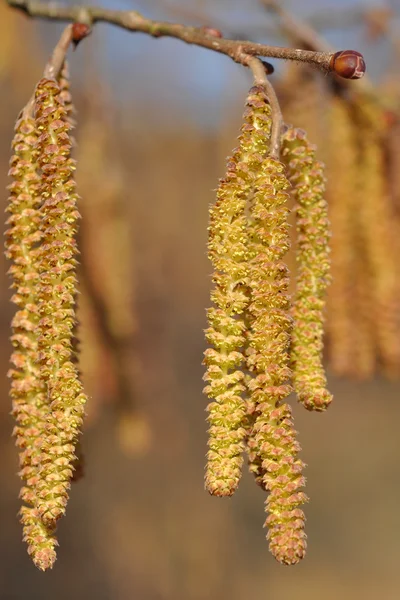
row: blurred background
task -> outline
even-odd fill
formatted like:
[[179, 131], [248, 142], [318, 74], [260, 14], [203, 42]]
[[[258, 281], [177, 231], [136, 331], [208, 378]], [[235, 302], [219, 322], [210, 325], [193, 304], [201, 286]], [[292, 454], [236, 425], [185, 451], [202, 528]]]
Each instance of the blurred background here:
[[[328, 197], [333, 230], [332, 255], [334, 280], [328, 302], [326, 355], [329, 385], [336, 398], [327, 414], [309, 414], [292, 400], [307, 475], [309, 550], [304, 562], [293, 568], [280, 566], [269, 553], [264, 530], [263, 493], [245, 470], [240, 488], [232, 499], [211, 498], [202, 488], [206, 447], [205, 398], [202, 393], [205, 310], [209, 305], [210, 267], [206, 252], [208, 209], [239, 130], [251, 74], [222, 56], [169, 39], [154, 40], [100, 23], [70, 58], [72, 89], [77, 110], [77, 175], [81, 200], [80, 331], [83, 379], [90, 399], [83, 443], [85, 476], [73, 486], [66, 518], [60, 523], [58, 560], [52, 572], [38, 572], [27, 555], [18, 518], [18, 459], [11, 433], [8, 369], [12, 312], [5, 257], [0, 272], [0, 388], [0, 600], [83, 600], [90, 597], [100, 600], [243, 600], [248, 598], [386, 600], [400, 597], [400, 476], [399, 472], [400, 276], [398, 263], [400, 192], [400, 2], [371, 0], [286, 0], [278, 3], [288, 14], [256, 0], [103, 0], [108, 8], [135, 9], [149, 17], [221, 28], [226, 36], [275, 44], [308, 48], [325, 42], [336, 50], [350, 47], [365, 53], [369, 79], [346, 85], [300, 65], [276, 64], [274, 79], [286, 120], [306, 129], [328, 167]], [[5, 191], [14, 121], [41, 74], [48, 55], [62, 30], [61, 24], [31, 20], [2, 2], [0, 6], [0, 183]], [[305, 35], [298, 20], [308, 23], [324, 40]], [[295, 275], [293, 255], [287, 258]]]

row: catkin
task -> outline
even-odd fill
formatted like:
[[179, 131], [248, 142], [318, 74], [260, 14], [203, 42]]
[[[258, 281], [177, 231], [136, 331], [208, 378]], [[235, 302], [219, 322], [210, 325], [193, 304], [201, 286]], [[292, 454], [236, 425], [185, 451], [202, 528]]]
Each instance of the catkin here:
[[308, 499], [301, 489], [306, 484], [302, 472], [305, 465], [298, 457], [300, 448], [293, 425], [291, 409], [285, 400], [292, 390], [290, 382], [289, 351], [292, 327], [292, 318], [290, 314], [289, 279], [288, 269], [282, 259], [289, 247], [288, 202], [287, 190], [289, 186], [282, 163], [267, 157], [261, 164], [250, 205], [249, 283], [251, 300], [248, 309], [248, 337], [247, 366], [252, 376], [248, 379], [249, 401], [249, 412], [253, 416], [248, 442], [252, 461], [250, 467], [259, 483], [269, 492], [266, 502], [266, 508], [269, 513], [266, 523], [271, 552], [280, 563], [295, 564], [304, 556], [306, 548], [305, 518], [300, 506]]
[[400, 362], [400, 312], [399, 307], [400, 285], [400, 273], [397, 260], [399, 245], [397, 233], [397, 219], [388, 196], [388, 189], [385, 178], [384, 153], [378, 129], [375, 124], [382, 117], [379, 107], [367, 105], [358, 111], [360, 135], [360, 148], [359, 163], [360, 175], [359, 182], [362, 200], [360, 207], [361, 234], [365, 245], [365, 251], [368, 267], [373, 283], [370, 290], [372, 299], [371, 303], [379, 358], [387, 375], [398, 376]]
[[206, 487], [211, 494], [228, 497], [233, 494], [239, 482], [243, 460], [242, 456], [246, 431], [246, 405], [242, 395], [245, 390], [243, 370], [244, 357], [242, 350], [245, 343], [246, 327], [244, 316], [249, 300], [247, 289], [248, 269], [246, 208], [262, 155], [265, 151], [271, 125], [270, 110], [263, 87], [253, 87], [249, 93], [239, 144], [227, 166], [227, 174], [220, 183], [217, 193], [217, 201], [210, 211], [209, 240], [209, 257], [214, 267], [212, 299], [214, 306], [207, 311], [209, 326], [206, 332], [206, 339], [212, 347], [206, 350], [204, 363], [208, 366], [204, 378], [208, 383], [204, 391], [213, 401], [208, 405], [209, 447], [205, 479]]
[[46, 385], [50, 411], [42, 444], [40, 479], [37, 486], [38, 508], [44, 523], [51, 526], [64, 514], [76, 456], [75, 451], [81, 428], [86, 398], [82, 388], [74, 361], [73, 335], [75, 326], [76, 264], [77, 247], [75, 238], [79, 214], [76, 207], [77, 197], [73, 175], [75, 165], [70, 156], [71, 144], [66, 110], [60, 96], [60, 88], [55, 80], [42, 79], [36, 89], [36, 126], [39, 133], [38, 146], [38, 160], [42, 176], [41, 194], [43, 202], [41, 210], [43, 235], [39, 260], [39, 274], [38, 295], [40, 307], [39, 338], [39, 359], [41, 367], [41, 376]]
[[24, 114], [17, 122], [13, 144], [13, 155], [11, 159], [9, 175], [14, 179], [9, 186], [10, 196], [7, 211], [11, 214], [6, 223], [11, 226], [6, 232], [6, 256], [14, 262], [9, 271], [13, 278], [12, 286], [15, 290], [12, 300], [19, 308], [12, 321], [13, 334], [11, 338], [14, 349], [11, 359], [12, 367], [9, 372], [11, 379], [12, 413], [17, 423], [14, 432], [17, 446], [20, 450], [19, 460], [20, 468], [20, 477], [26, 482], [20, 493], [22, 499], [26, 504], [20, 511], [23, 528], [23, 537], [28, 545], [28, 551], [37, 567], [44, 570], [52, 566], [56, 558], [55, 551], [56, 542], [53, 529], [42, 523], [37, 507], [37, 494], [35, 488], [38, 480], [40, 465], [41, 446], [48, 416], [48, 409], [45, 385], [40, 376], [37, 334], [39, 319], [39, 310], [37, 288], [40, 277], [38, 270], [38, 245], [41, 241], [40, 220], [40, 181], [37, 165], [37, 135], [33, 118]]
[[315, 149], [308, 141], [304, 131], [290, 127], [283, 136], [282, 156], [288, 170], [288, 177], [293, 186], [292, 191], [295, 201], [297, 244], [296, 254], [298, 271], [293, 311], [294, 324], [291, 343], [291, 361], [293, 373], [293, 384], [299, 400], [307, 409], [321, 411], [326, 409], [332, 400], [332, 396], [326, 388], [326, 378], [322, 361], [325, 296], [329, 278], [330, 265], [329, 252], [330, 226], [324, 194], [325, 189], [323, 165], [316, 160]]
[[328, 190], [329, 213], [332, 224], [331, 263], [332, 283], [330, 287], [327, 301], [328, 313], [327, 325], [328, 333], [328, 343], [330, 364], [334, 372], [339, 375], [348, 375], [358, 371], [358, 348], [360, 344], [357, 340], [358, 329], [355, 312], [354, 277], [357, 261], [357, 253], [354, 243], [355, 219], [355, 207], [358, 199], [357, 158], [353, 128], [348, 108], [345, 101], [339, 97], [333, 97], [330, 108], [330, 150], [328, 164], [329, 185]]

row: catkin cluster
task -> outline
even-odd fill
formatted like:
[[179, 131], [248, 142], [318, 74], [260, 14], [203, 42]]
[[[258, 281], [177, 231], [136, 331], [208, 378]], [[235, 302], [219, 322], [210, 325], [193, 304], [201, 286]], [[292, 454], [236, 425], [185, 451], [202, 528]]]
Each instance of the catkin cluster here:
[[75, 164], [71, 156], [70, 118], [72, 107], [64, 68], [61, 79], [43, 78], [36, 87], [34, 96], [17, 121], [9, 174], [13, 178], [10, 187], [8, 229], [6, 233], [6, 253], [12, 264], [10, 271], [15, 292], [11, 300], [19, 307], [12, 321], [14, 351], [11, 358], [12, 366], [9, 372], [11, 379], [12, 412], [16, 422], [14, 433], [19, 450], [20, 474], [24, 484], [20, 494], [24, 504], [21, 511], [24, 538], [36, 566], [43, 570], [53, 566], [57, 542], [54, 535], [58, 519], [64, 514], [77, 459], [77, 450], [86, 399], [77, 372], [75, 335], [76, 321], [75, 314], [77, 249], [76, 240], [77, 224], [79, 217], [74, 176]]
[[[288, 128], [282, 137], [281, 162], [270, 155], [272, 115], [265, 87], [257, 84], [249, 93], [238, 147], [228, 161], [226, 177], [219, 184], [216, 203], [210, 208], [209, 256], [214, 268], [211, 298], [213, 305], [208, 311], [206, 338], [211, 347], [205, 351], [205, 392], [211, 399], [208, 409], [209, 439], [205, 483], [210, 494], [230, 497], [238, 486], [243, 460], [243, 451], [247, 451], [250, 471], [254, 474], [257, 482], [268, 494], [266, 502], [268, 536], [271, 552], [282, 564], [295, 564], [304, 556], [306, 547], [305, 517], [301, 506], [308, 500], [304, 492], [304, 464], [299, 457], [300, 448], [287, 398], [294, 388], [300, 402], [308, 409], [320, 411], [326, 409], [331, 399], [322, 365], [322, 345], [324, 296], [329, 279], [329, 226], [326, 203], [323, 197], [324, 185], [323, 166], [315, 159], [315, 151], [302, 131]], [[298, 267], [297, 290], [293, 303], [289, 293], [290, 274], [284, 258], [290, 246], [288, 198], [291, 193], [296, 203], [297, 255]]]
[[[400, 373], [400, 274], [397, 256], [400, 237], [399, 200], [400, 130], [399, 91], [392, 76], [388, 78], [388, 85], [370, 85], [368, 90], [337, 86], [331, 81], [306, 67], [288, 69], [279, 87], [284, 114], [304, 127], [315, 142], [327, 168], [326, 196], [329, 204], [329, 217], [333, 232], [330, 257], [332, 281], [327, 292], [326, 337], [326, 358], [329, 366], [336, 375], [368, 380], [378, 374], [390, 378], [398, 378]], [[298, 241], [293, 234], [292, 242], [297, 245]]]

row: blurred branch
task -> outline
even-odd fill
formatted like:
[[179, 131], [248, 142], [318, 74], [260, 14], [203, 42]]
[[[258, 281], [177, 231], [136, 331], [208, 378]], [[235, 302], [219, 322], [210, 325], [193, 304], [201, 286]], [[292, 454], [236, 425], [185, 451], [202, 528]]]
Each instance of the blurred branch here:
[[275, 13], [280, 19], [280, 26], [283, 32], [290, 38], [299, 43], [303, 44], [311, 50], [318, 50], [326, 52], [332, 52], [333, 50], [331, 46], [306, 22], [294, 16], [282, 6], [280, 2], [276, 0], [260, 0], [262, 5], [268, 10]]
[[[330, 54], [333, 50], [329, 43], [307, 22], [295, 16], [290, 12], [284, 8], [279, 0], [260, 0], [261, 3], [268, 11], [273, 12], [279, 17], [281, 30], [288, 38], [310, 50], [319, 51]], [[373, 87], [368, 77], [364, 74], [363, 81], [358, 83], [358, 91], [371, 91]], [[347, 86], [348, 80], [341, 77], [336, 80], [343, 86]]]
[[[173, 2], [170, 2], [170, 0], [160, 0], [156, 3], [169, 13], [178, 17], [181, 18], [196, 22], [206, 27], [211, 27], [211, 17], [204, 12], [197, 10], [192, 7], [183, 6], [182, 4], [178, 5]], [[213, 21], [214, 26], [216, 21]]]
[[112, 368], [115, 376], [117, 387], [117, 400], [116, 405], [117, 411], [139, 412], [137, 404], [136, 381], [136, 372], [134, 368], [134, 360], [136, 353], [136, 340], [131, 335], [123, 336], [116, 335], [112, 329], [109, 322], [109, 310], [102, 296], [98, 291], [96, 286], [84, 253], [81, 252], [79, 270], [82, 278], [82, 282], [95, 313], [100, 333], [106, 346], [110, 352], [112, 359]]
[[254, 56], [261, 56], [291, 60], [311, 64], [320, 68], [326, 72], [332, 71], [331, 63], [332, 53], [265, 45], [248, 41], [225, 39], [218, 30], [188, 26], [180, 24], [152, 20], [144, 17], [136, 11], [111, 10], [99, 7], [85, 6], [64, 6], [33, 0], [7, 0], [9, 6], [19, 9], [30, 16], [59, 21], [72, 21], [85, 24], [89, 26], [97, 22], [106, 22], [131, 31], [144, 33], [157, 38], [165, 36], [179, 39], [187, 43], [203, 47], [226, 55], [240, 64], [243, 53]]

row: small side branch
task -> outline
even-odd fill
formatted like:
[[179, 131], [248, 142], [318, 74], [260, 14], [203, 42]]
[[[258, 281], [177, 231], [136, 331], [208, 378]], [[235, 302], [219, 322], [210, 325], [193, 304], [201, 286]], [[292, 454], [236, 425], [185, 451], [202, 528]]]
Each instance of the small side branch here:
[[268, 79], [265, 64], [258, 58], [250, 56], [244, 56], [242, 62], [250, 68], [253, 74], [255, 83], [262, 85], [266, 88], [267, 96], [271, 107], [272, 113], [271, 149], [270, 152], [271, 156], [277, 160], [280, 160], [280, 149], [283, 124], [283, 118], [279, 102], [273, 86]]
[[73, 38], [73, 25], [68, 25], [64, 30], [54, 50], [51, 58], [45, 68], [43, 77], [57, 79], [61, 71], [63, 65], [65, 61], [66, 55]]

